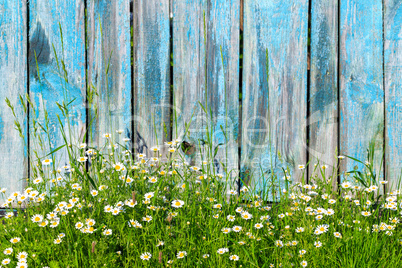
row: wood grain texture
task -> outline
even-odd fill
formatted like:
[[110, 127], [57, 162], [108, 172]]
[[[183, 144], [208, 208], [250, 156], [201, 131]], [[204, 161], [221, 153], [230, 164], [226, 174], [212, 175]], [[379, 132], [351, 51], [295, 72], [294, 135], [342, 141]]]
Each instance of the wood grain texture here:
[[[372, 1], [358, 0], [341, 1], [341, 20], [340, 77], [340, 109], [341, 114], [340, 123], [340, 146], [341, 154], [354, 157], [364, 162], [367, 158], [367, 151], [370, 142], [376, 141], [374, 163], [374, 168], [377, 175], [382, 179], [384, 169], [380, 166], [383, 147], [384, 105], [383, 74], [382, 66], [383, 62], [382, 17], [382, 0], [376, 0]], [[356, 164], [359, 171], [364, 171], [363, 165], [352, 160], [346, 159], [341, 162], [341, 172], [353, 170]], [[341, 181], [345, 180], [342, 175]]]
[[[173, 72], [173, 84], [174, 88], [173, 93], [173, 138], [179, 138], [193, 144], [198, 149], [193, 153], [189, 153], [186, 157], [189, 163], [200, 165], [201, 156], [199, 154], [199, 139], [205, 139], [205, 132], [206, 116], [198, 102], [205, 106], [207, 97], [206, 88], [206, 52], [204, 32], [204, 11], [208, 22], [207, 6], [205, 1], [179, 0], [173, 0], [173, 59], [174, 63]], [[189, 133], [185, 133], [186, 124], [190, 124]]]
[[[309, 165], [309, 177], [317, 175], [320, 179], [322, 176], [319, 167], [315, 169], [314, 165], [319, 161], [319, 166], [326, 165], [325, 174], [327, 180], [331, 176], [336, 176], [338, 143], [338, 85], [337, 87], [338, 67], [338, 0], [313, 0], [311, 3], [311, 41], [310, 80], [310, 93], [308, 106], [310, 104], [309, 127], [309, 141], [308, 148], [310, 164]], [[333, 179], [333, 189], [337, 190], [337, 179]]]
[[169, 6], [169, 0], [157, 1], [141, 1], [135, 1], [134, 10], [135, 10], [134, 31], [134, 46], [135, 60], [134, 79], [135, 83], [134, 100], [134, 123], [135, 129], [134, 138], [136, 151], [144, 153], [150, 156], [154, 154], [148, 150], [153, 146], [157, 145], [162, 148], [160, 152], [165, 160], [166, 149], [163, 143], [171, 139], [170, 116], [170, 66], [169, 41], [170, 35]]
[[[96, 109], [98, 109], [98, 116], [90, 127], [93, 143], [98, 146], [102, 146], [105, 141], [102, 134], [107, 133], [112, 134], [112, 140], [124, 144], [122, 140], [126, 137], [132, 137], [132, 109], [131, 100], [132, 96], [131, 79], [131, 70], [130, 55], [131, 51], [130, 20], [130, 5], [129, 1], [121, 0], [114, 1], [98, 0], [87, 0], [88, 24], [88, 73], [89, 83], [94, 85], [99, 95], [91, 106], [91, 110], [89, 120], [92, 120]], [[120, 135], [115, 132], [120, 129], [124, 132]]]
[[[289, 167], [293, 182], [301, 181], [301, 171], [297, 169], [298, 165], [306, 163], [306, 128], [307, 96], [307, 53], [308, 1], [289, 1], [285, 3], [281, 1], [266, 1], [262, 2], [244, 1], [244, 42], [242, 120], [242, 143], [241, 168], [243, 173], [254, 176], [253, 181], [245, 181], [251, 188], [256, 187], [254, 192], [259, 194], [261, 190], [270, 188], [267, 199], [273, 202], [271, 174], [276, 174], [281, 188], [284, 189], [284, 184], [282, 168]], [[268, 48], [269, 66], [269, 81], [267, 81], [266, 54]], [[279, 198], [279, 188], [275, 187], [277, 194], [276, 198]]]
[[18, 191], [23, 192], [27, 185], [25, 179], [28, 175], [28, 162], [27, 147], [24, 147], [24, 143], [23, 139], [15, 128], [13, 115], [11, 110], [5, 102], [5, 98], [9, 99], [11, 104], [15, 107], [15, 112], [21, 125], [21, 127], [27, 143], [27, 119], [18, 97], [19, 93], [25, 96], [27, 89], [27, 16], [26, 1], [13, 1], [1, 0], [0, 3], [0, 188], [7, 188], [5, 195], [0, 194], [0, 208], [13, 191]]
[[[31, 100], [39, 110], [39, 114], [30, 110], [30, 152], [37, 151], [39, 157], [43, 157], [52, 150], [64, 144], [57, 115], [60, 115], [69, 143], [76, 144], [81, 143], [85, 132], [86, 117], [85, 106], [86, 93], [85, 88], [85, 29], [84, 0], [62, 1], [31, 0], [29, 6], [30, 17], [29, 42], [29, 73], [30, 95]], [[44, 111], [45, 107], [48, 111], [50, 139], [45, 137], [43, 141], [44, 148], [39, 145], [32, 122], [34, 120], [45, 126], [45, 118]], [[62, 114], [56, 103], [67, 103], [75, 98], [70, 107], [70, 115], [71, 129], [69, 132], [67, 121]], [[54, 154], [56, 160], [53, 164], [56, 168], [63, 166], [69, 162], [66, 150], [62, 149]], [[62, 61], [64, 62], [68, 83], [65, 82]], [[36, 125], [37, 133], [46, 136], [38, 125]], [[36, 67], [35, 52], [39, 69], [39, 75]], [[57, 61], [53, 49], [53, 45], [57, 55]], [[62, 38], [59, 25], [62, 31]], [[58, 59], [59, 67], [57, 65]]]
[[399, 189], [398, 184], [401, 178], [402, 160], [402, 142], [400, 137], [402, 137], [402, 93], [401, 89], [402, 85], [402, 0], [385, 0], [384, 3], [384, 75], [385, 105], [385, 138], [385, 160], [386, 174], [385, 178], [389, 181], [386, 188], [388, 192]]
[[[214, 134], [212, 138], [214, 148], [220, 144], [217, 154], [213, 159], [217, 174], [225, 174], [224, 166], [227, 167], [228, 173], [232, 171], [230, 178], [227, 183], [228, 189], [237, 189], [237, 182], [235, 178], [238, 174], [238, 145], [239, 111], [239, 32], [240, 0], [222, 1], [212, 1], [208, 7], [207, 40], [207, 89], [208, 107], [210, 107], [212, 114], [213, 130]], [[223, 128], [224, 132], [220, 129]]]

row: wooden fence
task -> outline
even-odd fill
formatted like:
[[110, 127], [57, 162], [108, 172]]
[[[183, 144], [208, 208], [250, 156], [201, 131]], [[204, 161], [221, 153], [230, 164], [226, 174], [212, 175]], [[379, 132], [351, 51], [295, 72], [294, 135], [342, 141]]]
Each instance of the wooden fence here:
[[[224, 163], [258, 192], [268, 186], [271, 175], [276, 173], [283, 189], [283, 168], [288, 168], [293, 181], [312, 175], [317, 158], [327, 166], [327, 174], [339, 165], [340, 172], [351, 171], [355, 166], [363, 171], [363, 165], [350, 159], [339, 160], [336, 155], [349, 155], [365, 161], [370, 142], [375, 142], [374, 165], [379, 180], [389, 180], [381, 192], [394, 189], [402, 169], [402, 0], [253, 0], [218, 0], [212, 1], [190, 0], [81, 0], [59, 1], [55, 0], [0, 0], [0, 187], [8, 187], [8, 192], [24, 190], [28, 173], [27, 145], [30, 151], [38, 150], [34, 128], [32, 118], [45, 125], [45, 115], [25, 112], [19, 104], [18, 94], [29, 94], [36, 107], [48, 109], [50, 139], [42, 142], [52, 149], [64, 144], [56, 115], [61, 113], [55, 102], [61, 103], [66, 99], [76, 99], [70, 106], [73, 123], [70, 132], [79, 143], [97, 108], [100, 114], [91, 130], [91, 145], [103, 145], [103, 133], [112, 132], [116, 139], [131, 138], [130, 146], [138, 152], [146, 152], [152, 146], [174, 138], [179, 138], [199, 146], [199, 139], [205, 138], [205, 126], [212, 121], [214, 146], [223, 142], [215, 159], [219, 174], [223, 172], [220, 161]], [[15, 107], [15, 113], [21, 120], [26, 146], [15, 129], [13, 115], [4, 100], [7, 96]], [[65, 164], [66, 156], [57, 151], [58, 167]], [[208, 106], [212, 117], [205, 116], [198, 102]], [[188, 156], [190, 162], [199, 165], [197, 154]], [[191, 121], [190, 134], [183, 136], [186, 124]], [[310, 167], [304, 170], [297, 167], [308, 163]], [[117, 128], [124, 130], [121, 135], [116, 133]], [[334, 188], [340, 183], [334, 180]], [[46, 152], [39, 152], [41, 158]]]

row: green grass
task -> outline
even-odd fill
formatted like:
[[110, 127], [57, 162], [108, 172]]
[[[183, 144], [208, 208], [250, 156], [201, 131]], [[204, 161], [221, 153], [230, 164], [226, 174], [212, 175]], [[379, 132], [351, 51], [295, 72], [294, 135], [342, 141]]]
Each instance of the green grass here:
[[[378, 187], [363, 176], [371, 169], [368, 163], [365, 171], [346, 178], [350, 185], [342, 184], [340, 195], [329, 190], [328, 178], [318, 165], [323, 178], [315, 177], [315, 185], [302, 185], [299, 178], [290, 178], [289, 190], [281, 196], [281, 202], [267, 206], [261, 198], [252, 194], [252, 189], [243, 188], [238, 196], [236, 188], [228, 188], [228, 178], [203, 165], [192, 167], [186, 164], [180, 140], [174, 140], [169, 144], [161, 145], [153, 154], [142, 157], [136, 153], [132, 154], [123, 136], [117, 134], [114, 139], [105, 137], [103, 146], [98, 148], [85, 144], [57, 147], [59, 151], [68, 150], [70, 161], [68, 167], [57, 166], [49, 152], [36, 159], [31, 159], [32, 177], [28, 179], [28, 188], [22, 193], [9, 193], [2, 187], [2, 193], [7, 200], [4, 205], [9, 207], [0, 229], [0, 261], [11, 260], [5, 267], [23, 267], [23, 261], [27, 262], [29, 267], [263, 267], [302, 267], [305, 261], [308, 267], [399, 267], [401, 241], [400, 220], [402, 203], [399, 191], [392, 192], [386, 198], [374, 199]], [[210, 162], [214, 154], [207, 150], [202, 159]], [[28, 257], [17, 259], [21, 251]], [[140, 257], [149, 253], [149, 260], [144, 260]], [[13, 213], [12, 206], [17, 207], [17, 217]], [[5, 250], [12, 248], [12, 253], [7, 256]], [[16, 243], [10, 242], [14, 238], [21, 239]], [[105, 212], [109, 205], [113, 212]], [[370, 216], [364, 216], [363, 212], [371, 212]], [[234, 195], [227, 195], [230, 190], [234, 191]], [[80, 157], [89, 157], [81, 162]], [[246, 205], [242, 200], [251, 200]], [[159, 155], [162, 150], [167, 154]], [[70, 144], [66, 136], [65, 143]]]

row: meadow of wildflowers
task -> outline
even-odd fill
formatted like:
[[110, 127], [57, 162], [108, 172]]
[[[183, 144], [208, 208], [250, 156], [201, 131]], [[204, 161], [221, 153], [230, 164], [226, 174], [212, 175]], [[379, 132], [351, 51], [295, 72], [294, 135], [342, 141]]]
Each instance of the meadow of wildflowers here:
[[[280, 202], [269, 205], [259, 196], [252, 195], [253, 190], [244, 185], [240, 189], [228, 188], [227, 175], [217, 174], [208, 162], [190, 165], [186, 162], [180, 147], [182, 140], [176, 139], [159, 146], [151, 147], [149, 155], [131, 151], [128, 146], [130, 139], [121, 136], [123, 131], [114, 130], [116, 134], [103, 133], [103, 146], [97, 147], [84, 143], [72, 144], [63, 148], [69, 151], [70, 161], [68, 165], [57, 166], [49, 156], [34, 160], [35, 173], [28, 180], [28, 187], [22, 192], [8, 192], [5, 185], [0, 185], [1, 192], [6, 198], [6, 202], [0, 206], [8, 208], [0, 228], [0, 267], [246, 267], [402, 267], [400, 263], [402, 201], [398, 189], [378, 200], [374, 200], [374, 192], [378, 191], [378, 185], [374, 184], [365, 186], [348, 175], [340, 186], [340, 192], [332, 192], [330, 188], [335, 177], [315, 176], [315, 184], [294, 183], [295, 177], [283, 174], [290, 185], [288, 190], [282, 188]], [[125, 143], [118, 143], [115, 138], [123, 138]], [[316, 165], [317, 171], [322, 170], [326, 166]], [[11, 204], [16, 204], [18, 208], [12, 209]], [[307, 168], [300, 164], [299, 169]]]

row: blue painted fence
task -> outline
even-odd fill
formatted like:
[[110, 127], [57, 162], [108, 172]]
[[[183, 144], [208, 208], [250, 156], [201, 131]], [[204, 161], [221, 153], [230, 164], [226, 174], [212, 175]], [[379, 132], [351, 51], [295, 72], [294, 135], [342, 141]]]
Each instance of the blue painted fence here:
[[[278, 1], [220, 0], [212, 1], [190, 0], [113, 0], [73, 0], [67, 1], [31, 0], [0, 0], [0, 186], [12, 191], [23, 191], [28, 175], [34, 176], [34, 163], [28, 162], [28, 153], [42, 157], [64, 143], [57, 116], [62, 111], [55, 103], [75, 99], [65, 111], [72, 122], [62, 119], [66, 134], [73, 143], [85, 142], [100, 147], [104, 141], [102, 134], [110, 132], [114, 140], [124, 143], [127, 138], [131, 149], [148, 154], [151, 147], [179, 137], [198, 148], [201, 139], [206, 140], [205, 128], [212, 130], [210, 139], [214, 147], [221, 143], [217, 155], [208, 163], [215, 166], [217, 173], [225, 174], [225, 167], [232, 171], [228, 184], [233, 189], [241, 185], [249, 185], [257, 195], [270, 188], [265, 199], [276, 202], [288, 176], [292, 182], [315, 181], [325, 175], [335, 190], [349, 176], [346, 172], [356, 169], [363, 172], [365, 165], [350, 159], [339, 159], [337, 155], [348, 155], [364, 161], [371, 160], [377, 182], [387, 180], [388, 184], [380, 184], [381, 194], [397, 189], [402, 167], [402, 0], [300, 0]], [[19, 94], [29, 95], [31, 102], [42, 111], [37, 113], [20, 105]], [[69, 162], [66, 152], [61, 150], [53, 154], [55, 166], [60, 167]], [[6, 97], [15, 108], [14, 113], [20, 120], [21, 135], [15, 128], [13, 113], [6, 103]], [[191, 164], [200, 165], [201, 157], [196, 152], [186, 156]], [[49, 138], [38, 141], [38, 136], [49, 132]], [[371, 157], [367, 159], [367, 149], [373, 144]], [[206, 106], [208, 113], [204, 112], [198, 102]], [[189, 133], [184, 131], [190, 121]]]

